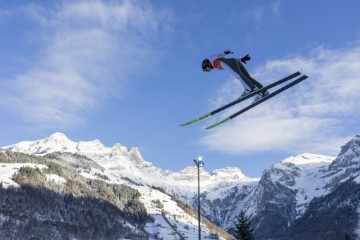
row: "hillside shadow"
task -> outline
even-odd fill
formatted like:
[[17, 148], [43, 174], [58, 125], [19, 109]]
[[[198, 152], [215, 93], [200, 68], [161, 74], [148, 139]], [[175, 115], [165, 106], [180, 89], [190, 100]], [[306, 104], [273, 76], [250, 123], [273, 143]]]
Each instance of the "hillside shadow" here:
[[106, 201], [90, 197], [76, 197], [71, 194], [60, 194], [46, 188], [36, 187], [29, 185], [22, 185], [21, 188], [0, 188], [0, 239], [75, 239], [148, 239], [147, 233], [142, 230], [146, 223], [150, 218], [146, 213], [138, 212], [129, 213], [121, 210], [116, 206]]

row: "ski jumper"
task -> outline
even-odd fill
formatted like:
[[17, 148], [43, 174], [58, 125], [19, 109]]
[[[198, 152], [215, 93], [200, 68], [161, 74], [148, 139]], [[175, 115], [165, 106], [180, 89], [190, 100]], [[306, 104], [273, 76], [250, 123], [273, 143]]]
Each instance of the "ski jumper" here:
[[223, 70], [225, 69], [231, 72], [232, 75], [241, 82], [241, 83], [246, 90], [252, 91], [257, 88], [258, 89], [263, 87], [263, 85], [250, 76], [250, 75], [242, 64], [240, 60], [241, 59], [231, 58], [224, 58], [225, 54], [221, 53], [222, 54], [215, 54], [211, 56], [210, 55], [210, 60], [213, 67], [219, 70]]

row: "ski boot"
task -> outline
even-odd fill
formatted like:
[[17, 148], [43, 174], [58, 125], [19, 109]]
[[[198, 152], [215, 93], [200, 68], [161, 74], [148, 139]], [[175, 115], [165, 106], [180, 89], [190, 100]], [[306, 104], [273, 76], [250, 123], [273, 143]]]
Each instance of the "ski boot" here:
[[257, 95], [254, 101], [252, 102], [255, 103], [264, 97], [270, 94], [269, 93], [267, 90], [263, 92], [258, 94]]
[[250, 94], [251, 92], [252, 94], [252, 91], [247, 89], [245, 89], [239, 98], [241, 98], [246, 96]]

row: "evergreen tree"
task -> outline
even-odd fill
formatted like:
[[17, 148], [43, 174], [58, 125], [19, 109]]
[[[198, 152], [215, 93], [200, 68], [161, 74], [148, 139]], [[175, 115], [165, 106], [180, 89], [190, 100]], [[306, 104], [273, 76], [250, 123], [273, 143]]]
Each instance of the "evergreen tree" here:
[[344, 237], [344, 240], [351, 240], [350, 236], [347, 235], [347, 233]]
[[254, 238], [253, 234], [254, 230], [251, 223], [250, 219], [247, 215], [246, 217], [245, 211], [241, 211], [239, 215], [237, 217], [234, 224], [235, 224], [235, 235], [236, 239], [241, 240], [254, 240]]

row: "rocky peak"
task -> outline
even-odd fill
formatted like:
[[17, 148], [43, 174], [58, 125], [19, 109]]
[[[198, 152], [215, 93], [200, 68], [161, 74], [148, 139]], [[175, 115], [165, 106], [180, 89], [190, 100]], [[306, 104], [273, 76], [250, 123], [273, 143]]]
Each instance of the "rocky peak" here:
[[360, 161], [360, 135], [356, 135], [355, 137], [351, 139], [348, 143], [341, 147], [341, 150], [336, 160], [330, 165], [330, 169], [332, 169], [340, 167], [346, 167], [359, 165]]
[[72, 141], [68, 139], [66, 135], [62, 133], [58, 132], [57, 132], [53, 134], [52, 134], [48, 137], [44, 138], [43, 141], [45, 143], [49, 142], [62, 143], [72, 143]]
[[239, 168], [231, 167], [225, 167], [227, 168], [217, 169], [212, 172], [211, 173], [211, 177], [215, 178], [217, 180], [227, 181], [236, 180], [236, 181], [241, 180], [248, 181], [257, 180], [259, 179], [252, 179], [245, 176]]

